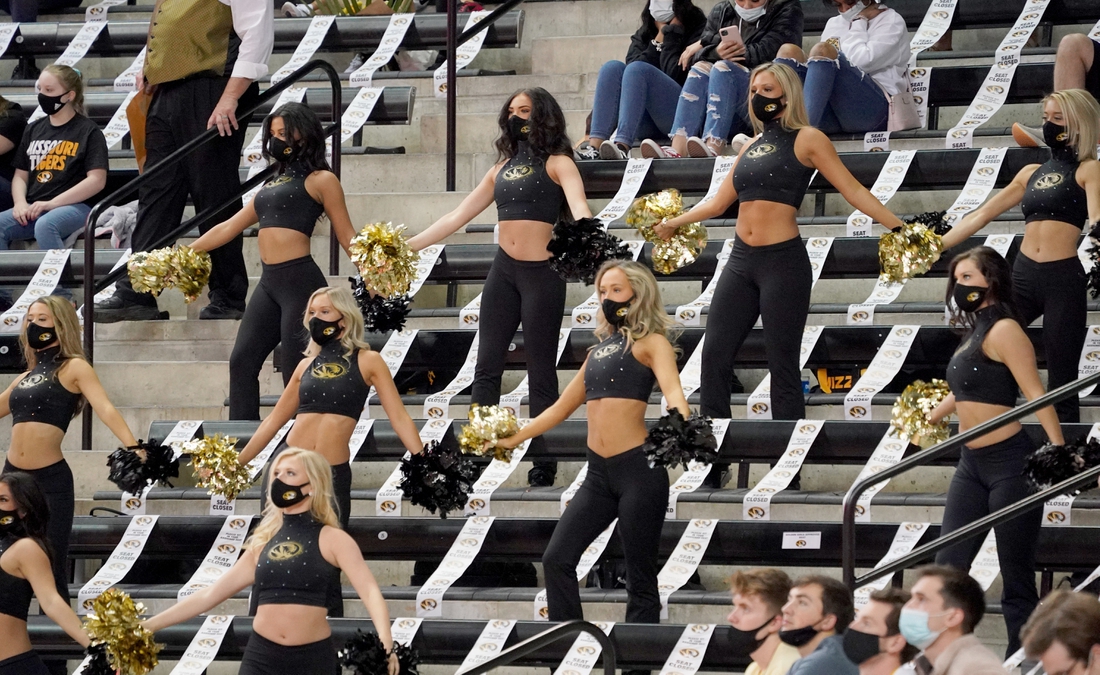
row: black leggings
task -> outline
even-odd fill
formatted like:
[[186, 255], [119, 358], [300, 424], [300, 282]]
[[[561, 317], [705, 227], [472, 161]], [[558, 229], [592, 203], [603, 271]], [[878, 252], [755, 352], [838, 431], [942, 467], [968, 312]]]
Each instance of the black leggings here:
[[[949, 487], [941, 528], [941, 536], [1029, 496], [1030, 491], [1023, 474], [1026, 457], [1036, 448], [1024, 430], [1012, 437], [992, 445], [976, 449], [964, 448], [961, 458]], [[1002, 606], [1009, 637], [1008, 654], [1014, 653], [1020, 647], [1019, 632], [1038, 603], [1035, 581], [1035, 558], [1041, 525], [1042, 507], [1036, 508], [994, 528], [1003, 583]], [[936, 562], [968, 570], [985, 537], [978, 536], [947, 548], [937, 555]]]
[[715, 290], [707, 320], [703, 350], [700, 389], [702, 414], [719, 418], [731, 418], [730, 397], [732, 372], [736, 356], [759, 316], [763, 319], [764, 343], [771, 380], [772, 418], [779, 420], [797, 420], [805, 417], [805, 403], [799, 365], [801, 338], [808, 313], [812, 280], [810, 264], [801, 237], [776, 244], [754, 247], [737, 240]]
[[50, 675], [49, 671], [39, 656], [34, 650], [30, 650], [21, 654], [1, 660], [0, 661], [0, 675]]
[[307, 256], [272, 265], [263, 264], [261, 277], [244, 312], [230, 359], [230, 420], [259, 420], [260, 400], [259, 375], [266, 359], [279, 343], [283, 345], [281, 367], [284, 385], [287, 385], [308, 344], [309, 336], [302, 323], [309, 297], [314, 291], [327, 285], [326, 278], [311, 256]]
[[661, 608], [657, 582], [659, 544], [666, 512], [669, 483], [667, 469], [650, 468], [640, 447], [606, 459], [589, 449], [587, 477], [558, 522], [543, 558], [550, 622], [583, 619], [576, 569], [584, 550], [615, 518], [619, 519], [616, 529], [625, 555], [628, 600], [625, 619], [629, 623], [659, 623]]
[[[1042, 334], [1046, 357], [1049, 391], [1078, 378], [1078, 366], [1087, 331], [1087, 304], [1086, 275], [1077, 257], [1052, 262], [1038, 263], [1019, 253], [1016, 258], [1012, 274], [1014, 298], [1022, 323], [1025, 327], [1043, 315]], [[1073, 396], [1054, 405], [1061, 423], [1075, 423], [1080, 421], [1079, 397]]]
[[249, 637], [242, 659], [238, 675], [332, 675], [339, 672], [335, 646], [330, 638], [303, 645], [293, 646], [284, 646], [267, 639], [253, 631]]
[[[566, 297], [566, 282], [543, 261], [516, 261], [500, 248], [488, 274], [483, 288], [480, 319], [480, 340], [472, 392], [472, 402], [481, 405], [498, 404], [501, 394], [501, 379], [509, 349], [518, 327], [522, 323], [526, 363], [529, 380], [529, 409], [532, 419], [548, 408], [558, 399], [558, 383], [556, 363], [557, 346]], [[540, 436], [532, 440], [533, 456], [545, 455], [545, 442]], [[555, 466], [554, 462], [539, 460], [536, 465]]]
[[51, 564], [57, 590], [63, 599], [69, 600], [68, 582], [69, 578], [67, 557], [74, 516], [75, 500], [73, 474], [65, 459], [41, 469], [31, 470], [20, 469], [6, 460], [3, 469], [3, 474], [19, 471], [29, 474], [35, 479], [43, 493], [49, 508], [49, 519], [47, 529], [47, 536], [51, 549]]

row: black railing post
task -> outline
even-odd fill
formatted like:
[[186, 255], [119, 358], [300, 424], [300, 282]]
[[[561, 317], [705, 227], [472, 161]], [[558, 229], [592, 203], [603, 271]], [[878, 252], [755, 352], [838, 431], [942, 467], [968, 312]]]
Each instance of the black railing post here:
[[444, 0], [447, 4], [446, 91], [446, 191], [453, 192], [456, 188], [456, 137], [457, 129], [456, 90], [457, 68], [456, 64], [458, 33], [457, 22], [457, 7], [456, 0]]
[[615, 648], [609, 637], [595, 624], [581, 620], [572, 620], [552, 627], [508, 648], [492, 659], [460, 673], [463, 675], [483, 675], [497, 668], [506, 666], [559, 640], [581, 633], [587, 633], [597, 640], [602, 648], [601, 657], [604, 675], [615, 675], [617, 663]]
[[[342, 160], [341, 150], [342, 138], [342, 86], [338, 79], [332, 88], [332, 145], [331, 168], [337, 179], [341, 178]], [[339, 269], [341, 246], [330, 224], [329, 274], [334, 276], [339, 274]]]

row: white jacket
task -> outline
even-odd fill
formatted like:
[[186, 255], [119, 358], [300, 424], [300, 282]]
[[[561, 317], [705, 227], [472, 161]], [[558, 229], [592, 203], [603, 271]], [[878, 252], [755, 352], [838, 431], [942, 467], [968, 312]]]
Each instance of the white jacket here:
[[908, 88], [907, 70], [911, 52], [908, 30], [904, 18], [895, 11], [888, 8], [869, 21], [861, 19], [851, 22], [838, 15], [828, 20], [821, 37], [822, 42], [832, 37], [838, 39], [843, 53], [850, 63], [871, 77], [889, 97]]

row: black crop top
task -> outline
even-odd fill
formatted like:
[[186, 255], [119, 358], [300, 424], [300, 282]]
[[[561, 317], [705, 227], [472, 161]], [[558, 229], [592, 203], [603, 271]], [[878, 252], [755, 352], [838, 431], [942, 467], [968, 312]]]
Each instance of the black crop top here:
[[255, 573], [254, 588], [257, 594], [257, 606], [268, 604], [291, 604], [322, 607], [326, 606], [327, 595], [334, 576], [335, 567], [324, 559], [320, 549], [319, 536], [324, 525], [314, 520], [308, 511], [300, 514], [284, 514], [282, 527], [265, 546], [260, 554]]
[[358, 419], [362, 413], [370, 388], [364, 381], [358, 365], [359, 349], [345, 357], [343, 345], [337, 339], [323, 347], [302, 375], [299, 390], [299, 413], [331, 413]]
[[781, 203], [800, 208], [814, 170], [802, 164], [796, 157], [794, 147], [799, 130], [786, 131], [778, 120], [765, 125], [763, 133], [743, 154], [734, 169], [733, 181], [741, 203], [760, 200]]
[[275, 227], [298, 231], [310, 237], [319, 218], [324, 212], [324, 207], [309, 195], [305, 187], [305, 180], [311, 173], [309, 169], [299, 164], [291, 164], [286, 168], [285, 172], [265, 184], [255, 197], [254, 206], [259, 222], [259, 229]]
[[655, 383], [656, 378], [652, 370], [637, 361], [632, 351], [627, 345], [625, 336], [621, 332], [617, 332], [594, 347], [585, 367], [585, 381], [586, 401], [608, 398], [618, 398], [647, 401]]
[[1018, 387], [1016, 381], [1007, 365], [990, 359], [982, 350], [982, 346], [989, 331], [995, 323], [1007, 315], [998, 307], [987, 307], [975, 313], [975, 326], [956, 351], [949, 362], [946, 373], [946, 379], [957, 402], [977, 402], [1012, 407], [1016, 406]]
[[65, 361], [57, 359], [59, 346], [37, 351], [37, 364], [15, 387], [10, 394], [9, 403], [13, 424], [30, 421], [50, 424], [66, 431], [77, 410], [82, 395], [66, 390], [58, 378], [58, 370]]
[[1026, 223], [1044, 220], [1053, 220], [1063, 222], [1083, 229], [1089, 218], [1086, 193], [1076, 180], [1076, 171], [1079, 165], [1074, 150], [1066, 148], [1053, 154], [1052, 159], [1041, 165], [1032, 175], [1028, 182], [1021, 204]]
[[554, 224], [558, 221], [565, 199], [564, 190], [549, 177], [546, 168], [546, 158], [535, 155], [527, 142], [519, 142], [516, 154], [498, 171], [494, 186], [494, 196], [499, 221], [520, 220], [530, 220]]
[[[30, 583], [6, 572], [0, 567], [0, 614], [7, 615], [23, 621], [27, 620], [30, 605], [33, 593]], [[16, 542], [18, 538], [10, 536], [0, 539], [0, 558]]]

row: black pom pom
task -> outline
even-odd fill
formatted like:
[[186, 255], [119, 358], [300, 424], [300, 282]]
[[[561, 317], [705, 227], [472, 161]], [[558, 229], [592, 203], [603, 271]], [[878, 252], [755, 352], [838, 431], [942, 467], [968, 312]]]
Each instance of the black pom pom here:
[[106, 644], [99, 644], [87, 647], [84, 654], [92, 657], [87, 666], [81, 671], [83, 675], [116, 675], [115, 669], [110, 665], [106, 649]]
[[121, 490], [134, 494], [140, 494], [148, 484], [143, 464], [140, 457], [133, 450], [119, 448], [108, 456], [109, 480], [117, 485]]
[[1070, 478], [1090, 467], [1086, 462], [1086, 455], [1094, 463], [1100, 460], [1100, 446], [1096, 441], [1069, 443], [1063, 445], [1056, 445], [1048, 443], [1029, 455], [1026, 460], [1024, 474], [1030, 484], [1037, 490], [1045, 489]]
[[582, 218], [572, 224], [560, 222], [554, 226], [552, 238], [546, 248], [552, 255], [549, 262], [551, 268], [566, 280], [580, 280], [587, 284], [592, 284], [598, 269], [605, 261], [613, 259], [631, 259], [632, 255], [629, 248], [619, 238], [605, 230], [601, 222], [594, 218]]
[[440, 518], [446, 518], [448, 512], [463, 509], [478, 472], [471, 459], [462, 454], [456, 446], [432, 441], [426, 445], [423, 452], [403, 460], [401, 465], [402, 479], [399, 487], [412, 504], [421, 506], [434, 514], [438, 510]]
[[1100, 223], [1087, 234], [1090, 240], [1090, 245], [1087, 251], [1091, 264], [1087, 277], [1087, 288], [1090, 294], [1094, 299], [1100, 296], [1100, 263], [1100, 244]]
[[919, 214], [905, 220], [906, 223], [917, 223], [925, 225], [927, 228], [936, 234], [942, 236], [950, 230], [951, 226], [947, 221], [945, 211], [932, 211]]
[[710, 464], [714, 463], [718, 457], [717, 441], [713, 433], [710, 418], [695, 413], [685, 419], [678, 409], [672, 408], [649, 431], [643, 449], [651, 467], [663, 467], [670, 468], [682, 464], [686, 469], [692, 460]]
[[[358, 629], [356, 635], [345, 643], [344, 647], [337, 653], [341, 666], [350, 670], [353, 675], [388, 675], [388, 656], [382, 642], [375, 633], [366, 633]], [[398, 659], [400, 675], [418, 675], [419, 656], [416, 650], [395, 642], [392, 648]]]
[[360, 277], [357, 275], [349, 278], [353, 295], [363, 316], [366, 330], [373, 332], [383, 333], [393, 330], [401, 331], [404, 327], [406, 318], [409, 312], [410, 298], [405, 295], [388, 298], [378, 295], [372, 297]]
[[144, 451], [146, 455], [144, 463], [144, 476], [150, 484], [161, 484], [168, 487], [172, 487], [169, 479], [179, 477], [179, 462], [172, 447], [161, 444], [156, 438], [148, 441], [139, 441], [139, 448]]

